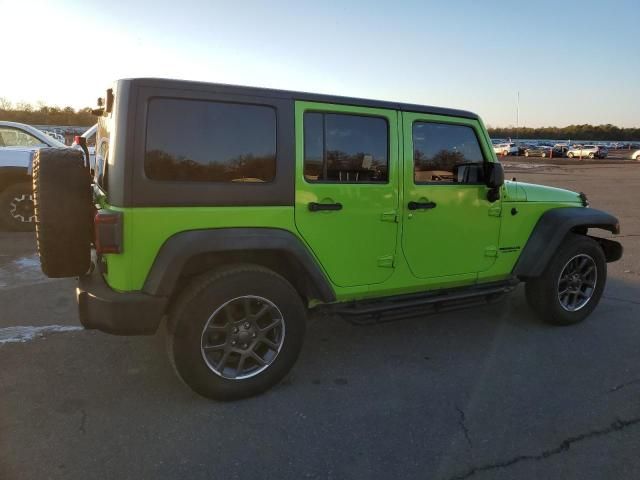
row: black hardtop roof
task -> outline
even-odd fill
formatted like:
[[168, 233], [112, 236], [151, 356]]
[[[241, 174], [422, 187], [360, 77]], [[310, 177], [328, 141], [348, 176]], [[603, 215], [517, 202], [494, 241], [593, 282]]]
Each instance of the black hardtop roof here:
[[122, 79], [138, 86], [169, 88], [222, 93], [238, 94], [316, 102], [398, 110], [412, 112], [459, 117], [477, 120], [479, 118], [477, 114], [467, 111], [440, 107], [385, 101], [339, 96], [292, 91], [246, 86], [159, 78], [135, 78], [131, 79]]

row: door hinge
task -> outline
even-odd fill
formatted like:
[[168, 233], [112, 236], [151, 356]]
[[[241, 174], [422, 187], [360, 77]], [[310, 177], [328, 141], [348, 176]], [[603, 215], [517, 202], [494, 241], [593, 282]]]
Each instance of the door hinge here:
[[381, 220], [387, 222], [397, 223], [398, 221], [398, 215], [396, 210], [392, 210], [394, 211], [383, 212], [381, 215]]
[[485, 256], [490, 257], [497, 257], [498, 253], [498, 251], [497, 247], [493, 246], [490, 246], [485, 248]]
[[394, 256], [392, 255], [388, 255], [384, 256], [378, 257], [377, 261], [377, 265], [380, 267], [387, 268], [393, 268], [394, 266]]
[[497, 202], [496, 202], [489, 208], [488, 213], [489, 216], [493, 216], [500, 217], [501, 215], [501, 203]]

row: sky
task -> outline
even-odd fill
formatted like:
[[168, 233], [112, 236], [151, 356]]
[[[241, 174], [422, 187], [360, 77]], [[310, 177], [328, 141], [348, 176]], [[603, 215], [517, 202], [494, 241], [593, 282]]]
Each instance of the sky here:
[[515, 126], [517, 122], [517, 92], [520, 92], [519, 125], [532, 127], [590, 123], [640, 128], [640, 0], [522, 1], [463, 0], [315, 1], [119, 0], [0, 0], [0, 21], [4, 57], [0, 71], [0, 96], [15, 103], [21, 101], [76, 107], [93, 106], [114, 79], [136, 77], [164, 77], [306, 91], [468, 109], [481, 115], [488, 126]]

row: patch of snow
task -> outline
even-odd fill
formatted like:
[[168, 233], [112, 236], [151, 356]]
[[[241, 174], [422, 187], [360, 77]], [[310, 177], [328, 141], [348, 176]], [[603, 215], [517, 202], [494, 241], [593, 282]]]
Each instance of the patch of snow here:
[[61, 333], [84, 330], [85, 328], [78, 326], [48, 325], [46, 326], [21, 326], [0, 328], [0, 345], [8, 343], [24, 343], [33, 340], [37, 338], [41, 338], [48, 334], [54, 334]]
[[528, 169], [543, 168], [553, 166], [551, 165], [540, 164], [530, 163], [506, 163], [502, 165], [506, 168], [509, 168]]
[[39, 256], [35, 254], [30, 256], [18, 258], [10, 262], [0, 266], [0, 289], [5, 289], [17, 286], [34, 284], [52, 281], [41, 272]]

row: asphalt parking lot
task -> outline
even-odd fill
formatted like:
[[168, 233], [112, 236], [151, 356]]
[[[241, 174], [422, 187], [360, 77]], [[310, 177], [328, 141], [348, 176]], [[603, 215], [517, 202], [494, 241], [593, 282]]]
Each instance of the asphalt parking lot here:
[[312, 316], [306, 343], [298, 364], [283, 383], [260, 397], [233, 403], [215, 403], [196, 396], [175, 378], [164, 352], [162, 337], [117, 337], [80, 329], [75, 309], [73, 280], [49, 280], [40, 275], [32, 234], [0, 232], [0, 332], [22, 342], [0, 342], [0, 479], [112, 479], [377, 478], [463, 479], [640, 478], [640, 163], [552, 165], [533, 159], [527, 163], [510, 158], [504, 160], [509, 178], [585, 191], [594, 207], [610, 211], [620, 218], [625, 255], [621, 261], [610, 265], [608, 286], [600, 306], [585, 323], [571, 327], [552, 327], [539, 323], [526, 306], [521, 288], [505, 302], [479, 308], [367, 327], [355, 327], [336, 317]]

